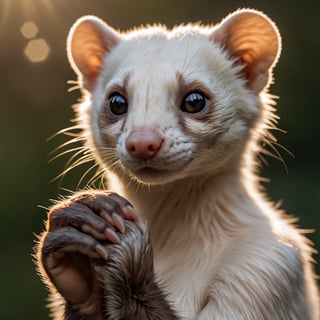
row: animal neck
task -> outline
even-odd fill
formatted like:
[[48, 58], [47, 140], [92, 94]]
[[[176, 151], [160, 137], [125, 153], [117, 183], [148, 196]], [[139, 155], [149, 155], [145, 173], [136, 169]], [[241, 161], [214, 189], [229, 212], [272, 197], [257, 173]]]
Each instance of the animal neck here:
[[198, 176], [190, 177], [162, 185], [139, 185], [133, 182], [123, 181], [118, 180], [116, 184], [112, 183], [111, 188], [126, 197], [146, 220], [148, 224], [152, 237], [157, 239], [157, 245], [162, 237], [164, 243], [170, 238], [170, 234], [175, 233], [179, 230], [184, 229], [180, 234], [186, 234], [197, 237], [202, 234], [204, 238], [217, 238], [229, 236], [237, 232], [241, 226], [251, 223], [258, 217], [257, 212], [257, 208], [254, 202], [248, 194], [242, 175], [239, 171], [227, 172], [212, 176]]

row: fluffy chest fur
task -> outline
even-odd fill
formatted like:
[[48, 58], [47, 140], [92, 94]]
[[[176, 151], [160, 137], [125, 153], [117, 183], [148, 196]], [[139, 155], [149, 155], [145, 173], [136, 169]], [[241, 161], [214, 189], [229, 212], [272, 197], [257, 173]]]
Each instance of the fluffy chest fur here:
[[[257, 270], [262, 267], [260, 257], [263, 251], [263, 260], [274, 259], [282, 263], [277, 251], [278, 241], [280, 234], [276, 235], [272, 230], [272, 224], [258, 206], [243, 189], [236, 179], [225, 175], [212, 179], [192, 179], [172, 184], [169, 188], [158, 187], [153, 189], [143, 188], [139, 191], [140, 199], [135, 195], [136, 189], [127, 188], [125, 195], [145, 217], [149, 228], [153, 245], [155, 262], [155, 270], [174, 307], [184, 319], [194, 319], [208, 302], [208, 296], [225, 281], [225, 273], [228, 269], [233, 271], [238, 277], [242, 276], [239, 265], [247, 264], [246, 259], [250, 259], [251, 268]], [[241, 290], [240, 287], [234, 290]]]

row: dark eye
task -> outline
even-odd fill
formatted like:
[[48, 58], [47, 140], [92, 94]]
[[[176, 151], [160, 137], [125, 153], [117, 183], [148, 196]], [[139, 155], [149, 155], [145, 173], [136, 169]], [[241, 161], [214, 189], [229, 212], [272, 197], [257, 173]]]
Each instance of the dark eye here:
[[206, 105], [207, 99], [205, 95], [201, 92], [197, 91], [194, 91], [187, 94], [184, 99], [181, 106], [181, 110], [184, 112], [191, 113], [197, 113], [204, 109]]
[[128, 105], [126, 100], [121, 94], [117, 93], [113, 93], [109, 98], [109, 108], [111, 112], [115, 115], [121, 115], [126, 113], [128, 109]]

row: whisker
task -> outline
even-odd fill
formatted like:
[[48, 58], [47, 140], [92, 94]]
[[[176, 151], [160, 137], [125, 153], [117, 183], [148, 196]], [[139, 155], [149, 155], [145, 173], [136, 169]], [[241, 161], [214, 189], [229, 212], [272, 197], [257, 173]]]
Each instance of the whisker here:
[[74, 191], [64, 187], [60, 187], [60, 191], [61, 190], [69, 194], [70, 195], [71, 195], [75, 192]]
[[[59, 150], [72, 144], [78, 143], [82, 141], [82, 139], [78, 138], [74, 138], [62, 144], [49, 153], [49, 155], [51, 155], [59, 151]], [[84, 148], [83, 146], [80, 147]]]
[[[94, 169], [99, 165], [96, 163], [95, 163], [88, 168], [90, 169], [87, 169], [81, 177], [77, 185], [77, 189], [80, 188], [81, 185], [87, 175]], [[87, 181], [86, 185], [90, 185], [91, 183], [89, 182], [93, 179], [91, 177], [88, 182]]]
[[80, 82], [77, 80], [69, 80], [68, 79], [67, 84], [77, 84]]
[[[65, 166], [65, 168], [70, 166], [73, 160], [74, 161], [76, 161], [75, 162], [82, 159], [88, 158], [93, 159], [91, 155], [86, 153], [83, 153], [83, 151], [81, 148], [79, 151], [72, 155], [68, 161], [67, 162]], [[81, 154], [83, 155], [76, 160], [75, 159], [79, 156], [81, 155]]]
[[68, 92], [73, 92], [73, 91], [81, 89], [81, 85], [78, 84], [74, 86], [69, 88], [67, 91]]
[[83, 148], [81, 145], [80, 147], [76, 147], [74, 148], [68, 149], [56, 155], [49, 159], [49, 163], [50, 163], [55, 160], [65, 155], [73, 152], [79, 150], [79, 151], [74, 154], [77, 155], [81, 153], [82, 151], [83, 153]]
[[[97, 170], [93, 177], [88, 181], [88, 185], [94, 185], [99, 178], [100, 180], [99, 186], [101, 187], [101, 186], [104, 181], [104, 176], [105, 170], [102, 168], [97, 168]], [[105, 189], [104, 186], [103, 189]]]
[[75, 125], [73, 126], [72, 126], [62, 129], [55, 133], [46, 140], [49, 141], [58, 136], [59, 135], [67, 135], [71, 133], [71, 131], [76, 130], [78, 131], [78, 132], [73, 134], [78, 135], [76, 136], [80, 137], [79, 132], [80, 131], [82, 131], [84, 130], [84, 126], [82, 125]]
[[273, 153], [269, 151], [264, 148], [262, 148], [261, 152], [271, 157], [280, 161], [283, 165], [286, 172], [287, 173], [288, 173], [288, 169], [284, 159], [283, 158], [281, 154], [275, 146], [276, 143], [271, 141], [265, 138], [264, 143], [271, 148], [274, 153]]
[[[58, 179], [63, 179], [67, 173], [76, 168], [79, 166], [94, 160], [92, 156], [87, 154], [86, 154], [75, 160], [74, 160], [78, 155], [82, 153], [82, 150], [80, 150], [70, 158], [65, 166], [64, 170], [58, 175], [53, 179], [50, 182], [56, 181]], [[73, 163], [71, 162], [74, 161]]]
[[68, 79], [67, 84], [75, 85], [71, 87], [68, 90], [68, 92], [71, 92], [76, 90], [81, 89], [81, 85], [79, 81], [77, 80], [69, 80]]
[[82, 157], [78, 159], [64, 170], [58, 177], [61, 177], [66, 175], [66, 173], [67, 173], [81, 165], [82, 165], [91, 161], [92, 161], [92, 159], [87, 157]]
[[272, 144], [280, 148], [286, 152], [287, 153], [293, 158], [295, 157], [293, 153], [288, 149], [282, 145], [276, 142], [272, 142]]

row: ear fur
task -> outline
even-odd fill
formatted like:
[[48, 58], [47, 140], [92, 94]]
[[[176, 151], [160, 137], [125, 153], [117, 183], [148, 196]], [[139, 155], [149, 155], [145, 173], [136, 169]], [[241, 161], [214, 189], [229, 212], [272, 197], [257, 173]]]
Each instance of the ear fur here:
[[68, 57], [72, 67], [79, 77], [79, 79], [82, 83], [83, 87], [90, 91], [92, 91], [102, 66], [105, 55], [115, 46], [117, 45], [120, 40], [120, 34], [118, 33], [97, 17], [91, 16], [85, 16], [76, 21], [76, 22], [70, 30], [67, 41], [67, 49]]
[[246, 80], [248, 88], [257, 94], [261, 92], [264, 88], [268, 86], [272, 77], [272, 69], [276, 63], [279, 57], [281, 49], [281, 40], [280, 35], [276, 26], [267, 16], [260, 12], [253, 10], [240, 10], [235, 12], [223, 20], [219, 26], [215, 29], [211, 35], [211, 40], [220, 43], [224, 49], [226, 49], [232, 57], [236, 58], [236, 63], [244, 66], [242, 73]]

